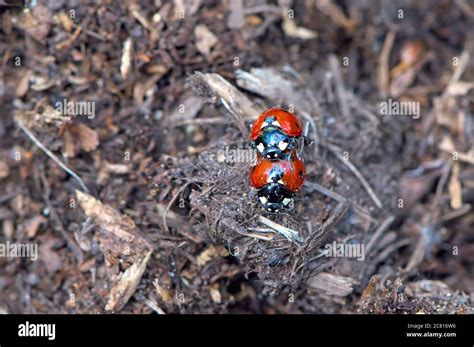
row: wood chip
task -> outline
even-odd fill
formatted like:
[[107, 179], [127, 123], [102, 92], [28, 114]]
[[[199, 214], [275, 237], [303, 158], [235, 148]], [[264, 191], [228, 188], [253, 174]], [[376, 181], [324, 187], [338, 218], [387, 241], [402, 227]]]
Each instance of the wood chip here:
[[129, 74], [132, 63], [132, 57], [133, 43], [131, 38], [128, 38], [123, 45], [121, 63], [120, 68], [120, 72], [123, 78], [127, 78]]
[[0, 160], [0, 179], [5, 178], [9, 176], [10, 170], [8, 164], [4, 161]]
[[465, 95], [472, 89], [474, 89], [474, 82], [459, 81], [455, 81], [455, 82], [449, 84], [447, 88], [447, 94], [451, 96], [460, 96]]
[[196, 71], [191, 80], [194, 88], [197, 93], [211, 97], [218, 97], [222, 103], [229, 111], [234, 118], [237, 125], [244, 133], [248, 130], [244, 123], [244, 118], [256, 118], [263, 110], [257, 108], [254, 104], [245, 94], [240, 91], [220, 75], [215, 73], [210, 73], [204, 74]]
[[73, 26], [73, 22], [65, 12], [62, 11], [57, 15], [56, 20], [61, 23], [63, 27], [66, 31], [70, 33], [72, 30]]
[[391, 31], [387, 35], [385, 39], [382, 51], [378, 60], [378, 74], [377, 78], [378, 82], [378, 87], [382, 95], [386, 96], [388, 92], [390, 76], [389, 71], [389, 65], [390, 53], [392, 49], [394, 43], [395, 37], [395, 32]]
[[338, 25], [343, 27], [346, 31], [352, 32], [355, 28], [357, 24], [353, 21], [349, 19], [339, 7], [330, 0], [317, 0], [316, 5], [318, 9], [327, 15]]
[[82, 27], [79, 25], [71, 36], [67, 39], [58, 43], [55, 47], [56, 50], [60, 50], [68, 48], [74, 43], [81, 33], [82, 31]]
[[459, 178], [460, 170], [460, 166], [458, 162], [454, 162], [451, 173], [451, 175], [448, 187], [450, 197], [450, 201], [451, 207], [455, 210], [459, 209], [463, 206], [462, 195], [462, 190], [461, 183]]
[[282, 27], [284, 31], [287, 36], [306, 40], [313, 39], [317, 37], [317, 33], [313, 31], [306, 28], [297, 26], [294, 20], [293, 20], [289, 18], [285, 15], [283, 20]]
[[14, 118], [16, 122], [19, 122], [25, 126], [30, 129], [41, 129], [53, 127], [57, 127], [58, 128], [70, 122], [72, 117], [62, 115], [61, 113], [50, 105], [46, 104], [40, 111], [35, 110], [14, 110]]
[[46, 222], [46, 220], [43, 216], [39, 215], [38, 215], [30, 219], [27, 223], [27, 230], [26, 228], [28, 238], [31, 239], [35, 237], [39, 228], [42, 223]]
[[153, 246], [143, 237], [133, 221], [128, 217], [121, 214], [110, 206], [104, 205], [99, 201], [90, 195], [76, 190], [76, 195], [81, 206], [87, 216], [93, 218], [100, 227], [100, 231], [98, 236], [100, 248], [104, 254], [106, 261], [109, 266], [117, 266], [120, 264], [132, 263], [127, 269], [119, 274], [116, 278], [112, 278], [113, 282], [111, 289], [109, 293], [105, 309], [108, 311], [120, 311], [128, 301], [135, 291], [143, 274], [152, 253]]
[[200, 53], [204, 55], [206, 59], [210, 60], [210, 53], [212, 48], [217, 44], [218, 40], [216, 36], [210, 31], [206, 25], [200, 24], [195, 27], [194, 33], [196, 40], [196, 46]]
[[5, 219], [3, 222], [2, 230], [3, 234], [7, 240], [13, 240], [14, 235], [15, 231], [14, 223], [13, 219]]
[[240, 29], [243, 27], [245, 23], [244, 8], [243, 0], [235, 0], [227, 2], [227, 5], [230, 11], [229, 15], [227, 19], [227, 24], [230, 29]]
[[32, 76], [32, 70], [28, 69], [27, 69], [22, 75], [20, 79], [16, 88], [15, 93], [16, 96], [21, 98], [21, 97], [25, 96], [28, 90], [30, 81], [30, 77]]
[[120, 274], [117, 280], [114, 284], [108, 296], [108, 300], [104, 310], [114, 312], [119, 311], [123, 308], [135, 291], [145, 270], [147, 264], [151, 256], [152, 252], [150, 250], [143, 258], [135, 263], [126, 270]]
[[220, 287], [218, 281], [211, 286], [209, 287], [211, 298], [213, 301], [213, 302], [218, 304], [222, 302], [222, 296], [220, 292]]
[[293, 230], [283, 226], [263, 216], [259, 216], [258, 221], [277, 231], [290, 241], [303, 242], [303, 238], [299, 235], [298, 231]]
[[311, 288], [328, 295], [344, 297], [352, 293], [354, 289], [353, 290], [353, 286], [356, 282], [353, 278], [349, 277], [345, 277], [324, 272], [322, 272], [315, 276], [308, 278], [307, 285]]
[[474, 165], [474, 150], [471, 149], [470, 151], [466, 152], [459, 152], [456, 148], [453, 141], [449, 136], [445, 136], [441, 141], [441, 142], [438, 147], [441, 150], [451, 155], [452, 157], [455, 153], [459, 160]]

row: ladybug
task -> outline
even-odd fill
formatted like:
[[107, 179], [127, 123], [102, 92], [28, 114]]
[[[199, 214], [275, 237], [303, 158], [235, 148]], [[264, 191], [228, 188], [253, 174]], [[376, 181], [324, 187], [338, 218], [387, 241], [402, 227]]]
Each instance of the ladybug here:
[[280, 108], [272, 108], [267, 110], [259, 116], [252, 126], [250, 137], [253, 146], [259, 154], [269, 160], [277, 160], [284, 159], [295, 149], [299, 151], [302, 147], [303, 131], [303, 126], [297, 117], [293, 114]]
[[259, 189], [257, 196], [260, 202], [268, 212], [276, 213], [284, 207], [290, 207], [293, 203], [292, 194], [297, 192], [303, 183], [306, 173], [302, 158], [298, 152], [294, 149], [285, 160], [272, 161], [258, 155], [256, 165], [251, 168], [250, 177], [251, 183], [253, 187]]
[[271, 183], [264, 186], [258, 191], [257, 195], [258, 199], [262, 205], [265, 210], [271, 213], [277, 213], [281, 211], [284, 207], [290, 208], [293, 203], [293, 193], [287, 189], [282, 185], [277, 183]]

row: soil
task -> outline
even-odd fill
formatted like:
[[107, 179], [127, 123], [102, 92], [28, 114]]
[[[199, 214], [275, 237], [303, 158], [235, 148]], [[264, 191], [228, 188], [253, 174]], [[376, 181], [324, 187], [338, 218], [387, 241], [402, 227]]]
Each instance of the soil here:
[[[38, 246], [38, 258], [0, 256], [0, 313], [18, 313], [474, 313], [474, 42], [474, 3], [464, 0], [347, 1], [343, 0], [289, 1], [238, 0], [234, 1], [181, 0], [169, 1], [37, 1], [18, 6], [14, 0], [0, 6], [1, 95], [0, 150], [0, 245], [18, 244]], [[252, 150], [248, 143], [250, 125], [264, 109], [278, 105], [295, 112], [308, 130], [303, 154], [308, 175], [292, 209], [273, 216], [261, 209], [249, 182]], [[327, 253], [341, 244], [364, 250], [358, 257]], [[403, 114], [402, 105], [414, 106]]]

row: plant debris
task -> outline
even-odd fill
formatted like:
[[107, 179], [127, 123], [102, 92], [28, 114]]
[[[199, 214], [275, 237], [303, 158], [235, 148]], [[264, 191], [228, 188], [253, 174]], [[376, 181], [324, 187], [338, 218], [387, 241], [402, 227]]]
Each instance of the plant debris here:
[[[474, 313], [474, 144], [474, 77], [473, 6], [464, 1], [419, 2], [414, 0], [373, 2], [340, 0], [296, 1], [185, 1], [91, 2], [72, 5], [66, 0], [35, 1], [24, 8], [0, 5], [0, 94], [3, 102], [0, 123], [0, 245], [9, 242], [38, 246], [38, 259], [0, 257], [0, 313], [159, 313]], [[254, 159], [248, 141], [250, 125], [263, 110], [278, 105], [296, 114], [304, 125], [306, 182], [295, 198], [294, 208], [275, 216], [261, 210], [247, 178]]]

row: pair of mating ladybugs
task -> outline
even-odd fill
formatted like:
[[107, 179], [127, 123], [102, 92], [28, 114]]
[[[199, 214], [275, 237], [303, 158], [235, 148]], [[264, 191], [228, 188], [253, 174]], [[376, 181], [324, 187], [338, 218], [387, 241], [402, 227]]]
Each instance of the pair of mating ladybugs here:
[[279, 108], [271, 108], [260, 115], [252, 126], [251, 135], [252, 146], [257, 152], [257, 160], [255, 166], [251, 167], [250, 178], [252, 186], [258, 190], [257, 196], [264, 209], [271, 213], [277, 213], [283, 209], [292, 207], [294, 193], [298, 191], [303, 183], [306, 173], [301, 155], [304, 141], [302, 123], [291, 113]]

